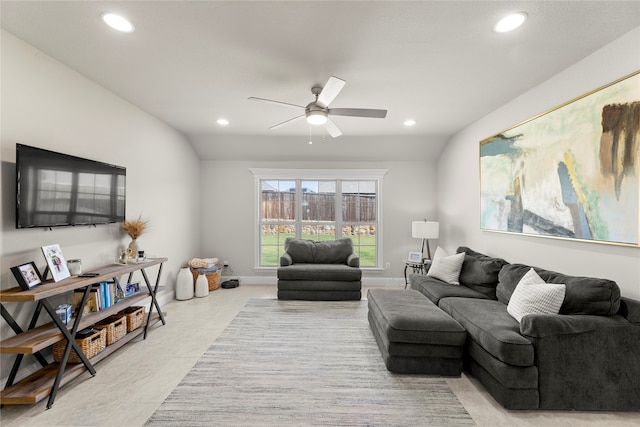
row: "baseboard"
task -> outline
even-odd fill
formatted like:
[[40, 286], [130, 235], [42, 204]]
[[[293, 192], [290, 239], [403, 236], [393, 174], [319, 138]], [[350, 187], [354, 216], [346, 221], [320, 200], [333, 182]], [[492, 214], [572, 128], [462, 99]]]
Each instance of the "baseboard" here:
[[175, 292], [172, 286], [170, 290], [167, 286], [163, 291], [164, 292], [159, 292], [156, 296], [156, 298], [159, 303], [161, 307], [170, 302], [175, 300]]

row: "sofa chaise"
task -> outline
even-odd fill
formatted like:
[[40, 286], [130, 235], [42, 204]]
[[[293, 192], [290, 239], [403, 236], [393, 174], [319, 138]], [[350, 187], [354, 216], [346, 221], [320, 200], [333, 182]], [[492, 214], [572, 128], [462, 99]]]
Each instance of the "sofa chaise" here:
[[329, 241], [314, 241], [305, 239], [287, 238], [285, 242], [285, 252], [280, 258], [280, 266], [277, 271], [277, 279], [278, 299], [287, 300], [361, 300], [361, 282], [362, 272], [359, 266], [359, 257], [354, 253], [352, 239], [346, 238]]
[[[456, 285], [429, 275], [415, 274], [409, 276], [410, 286], [464, 328], [466, 335], [462, 357], [464, 369], [477, 379], [501, 405], [509, 409], [552, 409], [640, 411], [640, 302], [620, 296], [619, 286], [611, 280], [571, 276], [522, 264], [510, 264], [502, 259], [487, 256], [461, 246], [456, 253], [465, 253]], [[518, 321], [512, 314], [521, 296], [511, 301], [519, 284], [532, 269], [547, 286], [564, 285], [558, 314], [525, 314]], [[409, 304], [403, 316], [413, 318]], [[378, 299], [385, 299], [385, 295], [374, 295]]]

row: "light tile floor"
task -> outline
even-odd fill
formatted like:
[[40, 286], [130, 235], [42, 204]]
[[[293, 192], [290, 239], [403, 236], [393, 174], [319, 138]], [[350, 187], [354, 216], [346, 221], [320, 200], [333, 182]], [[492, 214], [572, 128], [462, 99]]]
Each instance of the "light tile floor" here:
[[[162, 306], [167, 315], [167, 325], [154, 328], [146, 339], [133, 342], [95, 366], [98, 374], [92, 378], [87, 373], [59, 390], [55, 405], [47, 411], [46, 400], [31, 406], [8, 406], [0, 409], [0, 423], [3, 427], [16, 426], [142, 426], [240, 310], [249, 298], [276, 298], [276, 286], [242, 285], [235, 289], [213, 291], [207, 298], [196, 298], [186, 301], [173, 301]], [[544, 411], [507, 411], [495, 402], [476, 380], [463, 374], [462, 378], [446, 379], [449, 385], [478, 426], [636, 426], [640, 425], [640, 413], [623, 413]], [[363, 288], [363, 297], [366, 297], [367, 287]]]

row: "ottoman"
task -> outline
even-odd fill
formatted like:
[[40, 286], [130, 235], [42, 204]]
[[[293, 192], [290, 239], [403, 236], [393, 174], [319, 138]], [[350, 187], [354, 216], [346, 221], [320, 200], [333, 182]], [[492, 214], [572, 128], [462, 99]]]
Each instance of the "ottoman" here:
[[361, 269], [339, 264], [305, 264], [301, 263], [278, 268], [277, 297], [281, 300], [323, 300], [327, 301], [346, 300], [361, 300]]
[[368, 293], [368, 320], [387, 368], [390, 372], [408, 374], [421, 374], [460, 377], [462, 370], [462, 360], [463, 348], [466, 338], [466, 331], [460, 324], [440, 309], [421, 293], [415, 290], [370, 289]]

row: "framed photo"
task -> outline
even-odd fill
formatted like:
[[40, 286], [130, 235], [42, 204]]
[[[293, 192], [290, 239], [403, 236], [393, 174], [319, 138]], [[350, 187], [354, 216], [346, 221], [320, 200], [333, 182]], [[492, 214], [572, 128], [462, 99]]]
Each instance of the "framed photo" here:
[[33, 261], [28, 263], [10, 268], [15, 278], [19, 285], [22, 290], [28, 290], [41, 284], [42, 282], [42, 278], [34, 262]]
[[422, 253], [420, 252], [409, 252], [408, 259], [408, 261], [415, 263], [421, 263], [422, 261]]
[[636, 72], [486, 139], [480, 142], [480, 222], [482, 230], [552, 238], [579, 240], [587, 242], [640, 247], [640, 175], [637, 171], [640, 164], [640, 129], [638, 122], [640, 115], [640, 72]]
[[135, 294], [139, 292], [140, 290], [139, 282], [136, 282], [132, 283], [128, 283], [126, 286], [125, 293], [125, 297], [127, 297]]
[[42, 246], [42, 251], [55, 283], [71, 276], [68, 267], [61, 250], [59, 244], [54, 244], [52, 245]]

